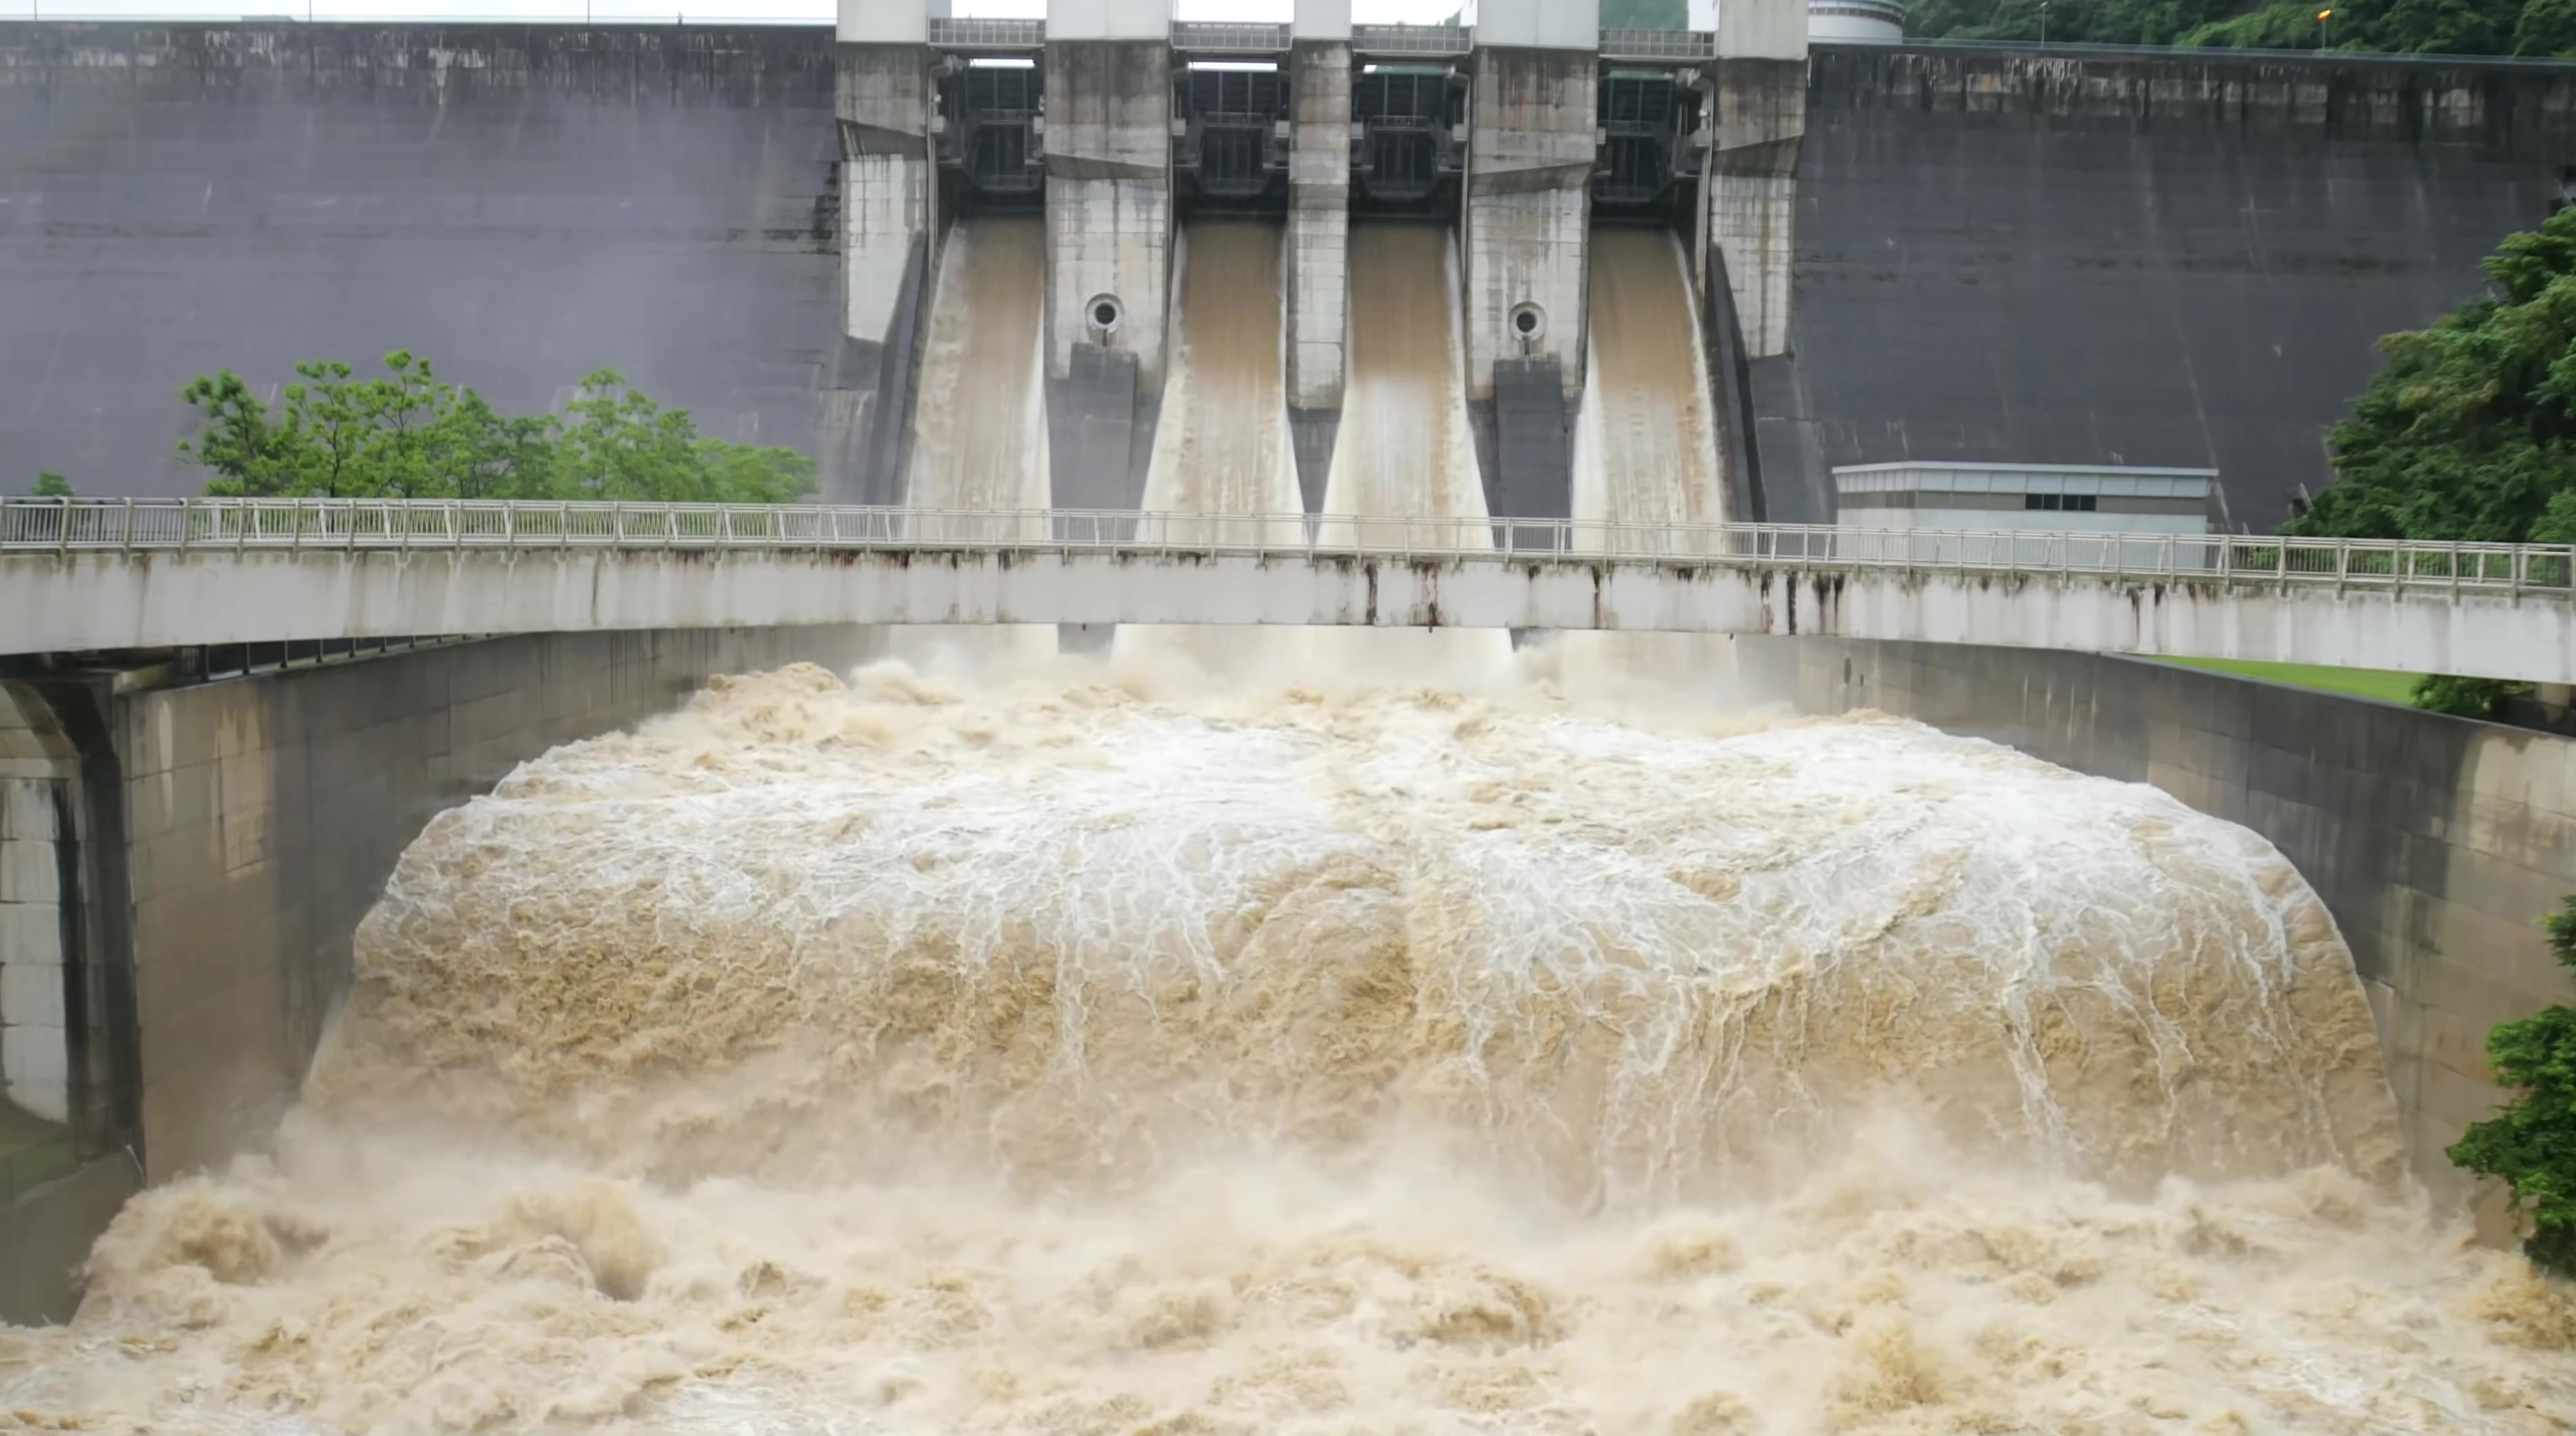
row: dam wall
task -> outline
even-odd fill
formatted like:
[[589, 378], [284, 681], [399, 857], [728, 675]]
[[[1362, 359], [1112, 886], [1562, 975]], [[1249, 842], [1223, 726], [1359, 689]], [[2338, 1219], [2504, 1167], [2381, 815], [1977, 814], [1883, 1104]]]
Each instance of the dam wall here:
[[1899, 460], [2217, 467], [2223, 491], [2212, 525], [2264, 533], [2329, 480], [2325, 434], [2376, 369], [2379, 336], [2422, 326], [2481, 291], [2480, 260], [2504, 237], [2549, 215], [2576, 154], [2576, 67], [2343, 55], [2311, 61], [2178, 50], [2075, 55], [2008, 49], [1817, 45], [1812, 54], [1800, 160], [1790, 355], [1753, 363], [1760, 461], [1771, 522], [1831, 521], [1830, 468]]
[[[906, 41], [836, 46], [827, 27], [8, 23], [0, 30], [0, 418], [1, 490], [55, 469], [87, 493], [179, 494], [200, 483], [175, 450], [192, 427], [181, 386], [228, 366], [272, 393], [297, 361], [415, 350], [507, 412], [557, 409], [589, 370], [610, 365], [720, 439], [796, 445], [819, 457], [826, 498], [884, 501], [901, 471], [923, 307], [947, 214], [924, 153], [925, 50]], [[2325, 433], [2374, 370], [2379, 336], [2426, 323], [2479, 291], [2478, 259], [2562, 200], [2576, 138], [2576, 66], [2488, 61], [1876, 45], [1819, 46], [1803, 61], [1724, 34], [1706, 74], [1719, 100], [1693, 242], [1722, 264], [1736, 363], [1715, 363], [1743, 516], [1830, 521], [1832, 466], [1904, 460], [2217, 467], [2216, 526], [2265, 531], [2326, 482]], [[1058, 502], [1132, 503], [1154, 421], [1173, 223], [1160, 41], [1077, 38], [1067, 18], [1047, 164], [1053, 234], [1047, 315]], [[1562, 511], [1567, 437], [1584, 378], [1583, 230], [1593, 74], [1578, 34], [1566, 46], [1482, 50], [1463, 226], [1468, 375], [1489, 487], [1513, 511]], [[1329, 466], [1339, 382], [1348, 66], [1341, 39], [1311, 38], [1285, 60], [1297, 84], [1288, 188], [1298, 237], [1290, 385], [1309, 488]]]
[[268, 1130], [290, 1099], [350, 973], [352, 935], [402, 852], [435, 814], [489, 790], [523, 760], [671, 709], [713, 675], [765, 670], [804, 658], [845, 667], [867, 656], [873, 635], [845, 628], [537, 636], [479, 641], [173, 687], [155, 670], [27, 678], [0, 683], [23, 727], [8, 731], [12, 781], [52, 783], [76, 811], [83, 852], [58, 900], [80, 916], [67, 930], [83, 960], [69, 964], [71, 1111], [61, 1144], [95, 1159], [70, 1178], [20, 1193], [0, 1215], [11, 1256], [0, 1277], [0, 1319], [60, 1318], [76, 1298], [67, 1276], [137, 1173], [155, 1183], [214, 1166]]
[[607, 26], [11, 23], [0, 26], [0, 344], [0, 489], [21, 493], [42, 468], [64, 473], [86, 493], [171, 495], [201, 486], [175, 449], [193, 427], [179, 391], [194, 376], [231, 367], [273, 397], [297, 361], [343, 358], [368, 372], [387, 351], [410, 348], [508, 413], [555, 409], [593, 368], [613, 367], [662, 403], [690, 410], [707, 436], [827, 451], [866, 444], [817, 432], [827, 414], [864, 418], [880, 374], [874, 345], [844, 350], [834, 52], [827, 29]]
[[2084, 774], [2154, 785], [2204, 813], [2246, 826], [2271, 841], [2321, 895], [2349, 945], [2375, 1015], [2414, 1170], [2439, 1196], [2459, 1195], [2466, 1183], [2443, 1152], [2502, 1099], [2484, 1063], [2488, 1029], [2576, 997], [2576, 985], [2551, 956], [2539, 921], [2576, 890], [2576, 741], [2393, 705], [2120, 657], [1816, 638], [1736, 640], [1740, 668], [1757, 690], [1791, 695], [1802, 710], [1825, 714], [1872, 708], [2007, 745]]

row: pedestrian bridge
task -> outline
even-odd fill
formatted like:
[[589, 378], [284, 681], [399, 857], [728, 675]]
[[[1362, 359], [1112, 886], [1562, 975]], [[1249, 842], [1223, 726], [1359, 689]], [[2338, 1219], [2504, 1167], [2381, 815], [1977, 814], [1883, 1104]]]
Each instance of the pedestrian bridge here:
[[1939, 532], [1768, 525], [1636, 526], [1565, 521], [590, 503], [79, 499], [0, 501], [0, 654], [455, 634], [789, 625], [1094, 624], [1331, 625], [1798, 634], [2356, 666], [2556, 683], [2576, 682], [2576, 552], [2568, 548], [2208, 536]]

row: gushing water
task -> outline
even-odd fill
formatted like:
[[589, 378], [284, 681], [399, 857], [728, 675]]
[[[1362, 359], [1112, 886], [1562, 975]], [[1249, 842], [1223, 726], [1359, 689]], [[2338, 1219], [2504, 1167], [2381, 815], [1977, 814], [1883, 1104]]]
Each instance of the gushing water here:
[[[1395, 543], [1387, 529], [1333, 522], [1336, 515], [1376, 519], [1488, 516], [1465, 403], [1454, 242], [1447, 228], [1422, 223], [1353, 224], [1349, 237], [1349, 342], [1343, 418], [1326, 482], [1319, 535], [1328, 544]], [[1327, 668], [1384, 674], [1447, 674], [1479, 682], [1503, 670], [1509, 659], [1509, 635], [1493, 631], [1376, 631], [1336, 629], [1316, 632], [1313, 651]]]
[[[1695, 292], [1679, 242], [1663, 228], [1603, 225], [1589, 235], [1589, 383], [1574, 435], [1572, 515], [1577, 524], [1656, 525], [1658, 549], [1672, 545], [1672, 526], [1708, 526], [1729, 520]], [[1723, 683], [1734, 667], [1726, 638], [1679, 634], [1583, 632], [1558, 635], [1559, 661], [1569, 679], [1583, 686], [1645, 680], [1671, 685]], [[1577, 528], [1576, 543], [1589, 552], [1617, 549], [1619, 530]]]
[[2393, 1111], [2351, 962], [2314, 895], [2266, 843], [2144, 787], [2080, 778], [1987, 744], [1875, 718], [1779, 724], [1589, 703], [1537, 682], [1465, 692], [1292, 682], [1201, 689], [1155, 670], [1064, 665], [975, 688], [887, 663], [844, 683], [813, 668], [718, 683], [681, 714], [552, 753], [429, 826], [358, 935], [359, 983], [272, 1155], [138, 1198], [98, 1248], [91, 1301], [68, 1331], [0, 1333], [0, 1425], [78, 1421], [81, 1430], [1299, 1433], [2562, 1432], [2576, 1416], [2576, 1302], [2513, 1256], [2472, 1248], [2404, 1195]]
[[[960, 218], [945, 237], [922, 360], [905, 502], [914, 507], [978, 513], [1037, 512], [1051, 507], [1043, 354], [1044, 227], [1037, 217]], [[893, 629], [894, 651], [925, 661], [942, 652], [1004, 672], [1055, 653], [1058, 634], [1048, 625], [1012, 625], [978, 629]], [[959, 538], [1000, 538], [989, 518], [962, 529]], [[1020, 538], [1045, 538], [1045, 522], [1034, 518], [1024, 522]]]
[[[1179, 322], [1172, 374], [1167, 386], [1143, 501], [1145, 510], [1166, 513], [1290, 516], [1258, 536], [1268, 542], [1291, 546], [1303, 537], [1302, 508], [1286, 414], [1281, 226], [1258, 221], [1218, 220], [1188, 225], [1181, 249]], [[1283, 644], [1301, 642], [1304, 636], [1209, 628], [1128, 626], [1117, 635], [1118, 651], [1131, 657], [1184, 656], [1208, 669], [1242, 671], [1257, 668]], [[1175, 540], [1242, 543], [1257, 537], [1248, 525], [1200, 524], [1175, 530]]]

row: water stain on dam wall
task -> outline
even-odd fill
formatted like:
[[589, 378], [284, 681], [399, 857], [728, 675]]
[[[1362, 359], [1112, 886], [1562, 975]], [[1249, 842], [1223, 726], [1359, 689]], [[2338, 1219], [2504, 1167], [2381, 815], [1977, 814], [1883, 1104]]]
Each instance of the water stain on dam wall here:
[[2218, 467], [2227, 498], [2212, 524], [2266, 531], [2330, 478], [2324, 435], [2377, 368], [2376, 339], [2425, 324], [2479, 292], [2479, 261], [2506, 235], [2544, 220], [2576, 148], [2576, 69], [2338, 55], [2332, 63], [2145, 52], [2079, 57], [1867, 46], [1814, 51], [1801, 163], [1791, 358], [1755, 365], [1763, 480], [1773, 521], [1830, 521], [1829, 468], [1902, 459]]
[[610, 366], [717, 437], [814, 449], [820, 406], [840, 353], [837, 167], [830, 32], [819, 29], [86, 25], [0, 24], [0, 357], [0, 488], [14, 493], [51, 468], [91, 493], [180, 494], [201, 481], [174, 452], [192, 417], [178, 396], [192, 376], [231, 368], [262, 387], [290, 379], [296, 361], [342, 358], [368, 371], [389, 350], [412, 349], [507, 412], [545, 412], [593, 369]]

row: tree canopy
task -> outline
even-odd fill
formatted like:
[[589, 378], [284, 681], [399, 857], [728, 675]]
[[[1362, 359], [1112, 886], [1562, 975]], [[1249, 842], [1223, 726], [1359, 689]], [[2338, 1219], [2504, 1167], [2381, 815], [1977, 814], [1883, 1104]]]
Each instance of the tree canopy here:
[[[2489, 1063], [2499, 1084], [2518, 1093], [2492, 1118], [2472, 1124], [2447, 1154], [2461, 1169], [2505, 1180], [2532, 1227], [2524, 1248], [2536, 1264], [2576, 1277], [2576, 1009], [2555, 1005], [2528, 1018], [2496, 1025], [2488, 1036]], [[2576, 971], [2576, 899], [2569, 899], [2562, 913], [2545, 919], [2552, 951], [2561, 963]]]
[[[2382, 339], [2385, 363], [2328, 438], [2337, 477], [2283, 533], [2315, 536], [2477, 542], [2576, 543], [2576, 208], [2552, 215], [2539, 230], [2510, 236], [2484, 263], [2490, 290], [2425, 329]], [[2471, 716], [2494, 716], [2500, 704], [2529, 686], [2435, 676], [2418, 685], [2415, 700], [2424, 707]]]
[[2392, 335], [2380, 341], [2386, 362], [2329, 438], [2337, 478], [2285, 532], [2329, 536], [2504, 542], [2576, 543], [2576, 207], [2552, 215], [2539, 230], [2510, 236], [2484, 264], [2491, 290], [2423, 330]]
[[182, 454], [214, 474], [204, 488], [209, 495], [507, 499], [594, 499], [765, 503], [793, 501], [813, 493], [815, 465], [795, 449], [741, 445], [701, 436], [687, 411], [663, 408], [610, 369], [593, 372], [563, 416], [503, 416], [475, 392], [439, 379], [430, 360], [401, 350], [385, 357], [382, 376], [360, 378], [344, 361], [300, 363], [273, 404], [233, 371], [195, 378], [181, 395], [200, 415], [200, 432], [180, 445]]
[[[2044, 37], [2052, 41], [2114, 44], [2358, 50], [2463, 54], [2558, 55], [2576, 53], [2576, 0], [2257, 0], [1914, 0], [1908, 14], [1908, 34], [1917, 37], [2030, 41]], [[2331, 21], [2318, 20], [2322, 10], [2332, 10]]]

